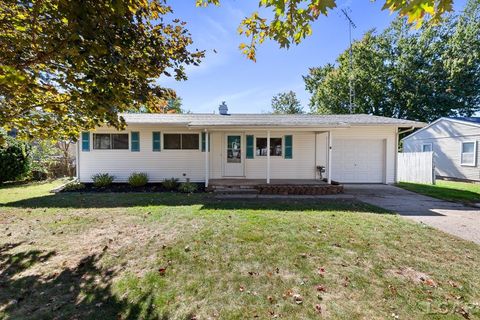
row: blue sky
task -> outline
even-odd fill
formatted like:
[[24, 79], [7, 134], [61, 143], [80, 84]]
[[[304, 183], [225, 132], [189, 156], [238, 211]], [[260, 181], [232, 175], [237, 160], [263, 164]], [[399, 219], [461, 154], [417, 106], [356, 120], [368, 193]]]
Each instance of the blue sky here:
[[[367, 0], [337, 0], [338, 8], [330, 12], [327, 17], [323, 16], [313, 25], [313, 35], [305, 39], [302, 43], [287, 50], [281, 49], [275, 42], [267, 42], [258, 47], [256, 63], [248, 60], [241, 53], [237, 46], [245, 39], [236, 32], [241, 19], [257, 9], [258, 0], [223, 0], [221, 7], [196, 8], [193, 0], [168, 1], [173, 8], [175, 16], [185, 21], [194, 41], [193, 47], [206, 51], [206, 57], [199, 67], [187, 66], [188, 80], [179, 82], [173, 79], [164, 77], [159, 80], [160, 85], [174, 89], [183, 100], [183, 108], [196, 113], [213, 113], [221, 102], [225, 100], [231, 113], [254, 113], [271, 111], [271, 98], [277, 93], [291, 90], [295, 91], [307, 112], [309, 95], [305, 90], [302, 75], [306, 75], [309, 68], [322, 65], [328, 62], [334, 62], [336, 58], [349, 45], [347, 21], [340, 15], [340, 8], [350, 8], [350, 14], [357, 27], [353, 32], [353, 39], [360, 38], [363, 33], [373, 28], [380, 31], [387, 27], [395, 17], [388, 12], [380, 10], [384, 1], [371, 2]], [[466, 0], [456, 1], [454, 9], [458, 10], [464, 7]]]

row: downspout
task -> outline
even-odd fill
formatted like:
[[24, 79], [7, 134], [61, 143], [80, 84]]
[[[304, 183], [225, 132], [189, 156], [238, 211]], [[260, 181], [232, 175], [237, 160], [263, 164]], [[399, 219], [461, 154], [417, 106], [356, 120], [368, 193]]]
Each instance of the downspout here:
[[395, 173], [394, 180], [396, 184], [398, 182], [397, 178], [398, 174], [397, 175], [398, 167], [398, 155], [399, 149], [398, 151], [400, 135], [406, 133], [413, 131], [416, 128], [412, 126], [412, 127], [408, 129], [402, 130], [397, 131], [395, 145]]
[[81, 139], [79, 139], [76, 144], [76, 177], [79, 182], [80, 180], [80, 147]]

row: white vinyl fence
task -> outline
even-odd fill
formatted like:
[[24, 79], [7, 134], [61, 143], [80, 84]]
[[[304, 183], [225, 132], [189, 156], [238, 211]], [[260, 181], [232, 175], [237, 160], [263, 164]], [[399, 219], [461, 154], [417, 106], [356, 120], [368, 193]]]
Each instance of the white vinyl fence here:
[[433, 158], [433, 152], [410, 152], [406, 153], [398, 153], [397, 181], [402, 182], [408, 182], [430, 184], [435, 184], [435, 178]]

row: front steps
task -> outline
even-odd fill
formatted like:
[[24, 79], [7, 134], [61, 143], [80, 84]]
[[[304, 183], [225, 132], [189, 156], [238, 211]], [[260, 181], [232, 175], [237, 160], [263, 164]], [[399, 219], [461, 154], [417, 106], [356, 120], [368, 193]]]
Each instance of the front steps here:
[[231, 198], [255, 198], [261, 195], [292, 196], [312, 196], [335, 195], [343, 193], [343, 185], [315, 184], [270, 184], [262, 183], [254, 184], [250, 183], [242, 184], [238, 182], [230, 184], [223, 182], [218, 184], [212, 183], [208, 189], [218, 196], [227, 196]]
[[214, 184], [209, 187], [210, 190], [214, 192], [214, 194], [219, 195], [258, 195], [259, 191], [255, 188], [257, 186], [251, 185], [216, 185]]

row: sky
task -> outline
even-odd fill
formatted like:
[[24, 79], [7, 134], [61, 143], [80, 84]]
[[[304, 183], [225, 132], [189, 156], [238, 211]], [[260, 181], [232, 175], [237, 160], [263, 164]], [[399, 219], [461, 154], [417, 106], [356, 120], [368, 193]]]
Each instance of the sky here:
[[[183, 109], [196, 113], [218, 113], [218, 105], [225, 100], [230, 113], [259, 113], [271, 111], [271, 99], [276, 94], [291, 90], [295, 92], [300, 100], [305, 111], [309, 110], [308, 103], [310, 95], [305, 89], [302, 75], [307, 75], [310, 67], [322, 66], [327, 63], [334, 63], [338, 55], [349, 47], [348, 23], [341, 13], [340, 9], [347, 9], [357, 28], [352, 31], [352, 39], [360, 39], [365, 32], [372, 29], [380, 31], [386, 28], [396, 16], [385, 10], [380, 10], [384, 1], [380, 0], [373, 2], [366, 0], [337, 0], [337, 8], [329, 12], [328, 16], [322, 16], [312, 25], [314, 33], [297, 46], [293, 45], [290, 49], [282, 49], [274, 42], [268, 41], [257, 48], [257, 62], [250, 61], [241, 53], [237, 46], [246, 39], [236, 33], [242, 19], [258, 9], [258, 0], [223, 0], [220, 7], [210, 6], [206, 8], [196, 8], [194, 0], [173, 0], [169, 2], [174, 11], [174, 16], [186, 22], [193, 39], [192, 49], [206, 50], [206, 57], [199, 66], [186, 66], [188, 81], [176, 81], [172, 78], [163, 77], [158, 80], [160, 85], [174, 89], [183, 100]], [[454, 4], [455, 10], [461, 10], [465, 5], [466, 0], [455, 0]]]

